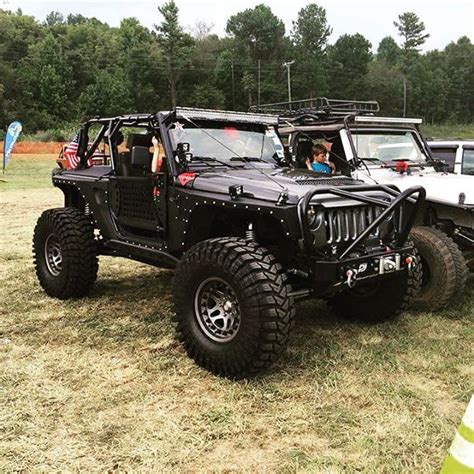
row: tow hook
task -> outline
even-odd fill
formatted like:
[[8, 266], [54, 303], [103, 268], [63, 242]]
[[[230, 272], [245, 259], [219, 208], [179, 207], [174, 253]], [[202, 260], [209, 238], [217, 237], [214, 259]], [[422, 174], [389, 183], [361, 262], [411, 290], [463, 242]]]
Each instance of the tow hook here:
[[358, 271], [354, 269], [350, 269], [346, 271], [346, 277], [347, 275], [346, 283], [349, 288], [354, 288], [356, 284], [357, 275]]
[[357, 275], [366, 271], [368, 267], [367, 263], [361, 263], [357, 269], [353, 268], [354, 269], [348, 269], [346, 272], [347, 279], [346, 280], [346, 284], [347, 284], [349, 288], [354, 288], [357, 282]]
[[408, 272], [411, 274], [413, 270], [413, 268], [415, 268], [417, 264], [417, 260], [416, 257], [412, 256], [408, 256], [405, 258], [405, 262], [407, 265]]

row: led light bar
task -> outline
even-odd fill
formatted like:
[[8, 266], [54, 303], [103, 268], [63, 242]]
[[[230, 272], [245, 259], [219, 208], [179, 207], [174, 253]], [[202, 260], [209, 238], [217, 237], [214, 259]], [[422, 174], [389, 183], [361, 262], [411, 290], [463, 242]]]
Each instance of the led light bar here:
[[354, 119], [355, 122], [376, 123], [390, 123], [395, 124], [399, 123], [414, 124], [422, 124], [422, 118], [405, 118], [389, 117], [367, 116], [355, 116]]
[[177, 117], [186, 118], [197, 120], [210, 120], [247, 123], [259, 123], [276, 126], [278, 123], [278, 116], [267, 114], [246, 113], [246, 112], [227, 111], [208, 109], [200, 109], [180, 107], [176, 107], [176, 113]]

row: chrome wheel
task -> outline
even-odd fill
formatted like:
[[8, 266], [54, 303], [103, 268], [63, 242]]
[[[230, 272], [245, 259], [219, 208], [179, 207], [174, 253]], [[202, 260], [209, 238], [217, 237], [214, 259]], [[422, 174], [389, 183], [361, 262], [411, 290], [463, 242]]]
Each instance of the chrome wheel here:
[[205, 279], [195, 291], [194, 304], [195, 315], [200, 327], [206, 336], [214, 341], [221, 342], [228, 342], [234, 338], [237, 334], [239, 329], [241, 320], [240, 307], [236, 294], [229, 284], [217, 277]]
[[62, 267], [62, 256], [61, 247], [58, 240], [54, 234], [50, 234], [47, 238], [45, 244], [45, 258], [47, 267], [49, 271], [53, 276], [57, 276], [60, 274]]

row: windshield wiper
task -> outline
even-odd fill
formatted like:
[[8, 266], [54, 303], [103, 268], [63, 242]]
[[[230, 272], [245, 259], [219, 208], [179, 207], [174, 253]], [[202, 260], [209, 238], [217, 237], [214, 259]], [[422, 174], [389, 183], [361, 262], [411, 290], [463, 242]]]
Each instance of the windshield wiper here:
[[191, 159], [191, 163], [194, 162], [198, 162], [206, 164], [214, 164], [213, 166], [217, 166], [216, 163], [217, 164], [232, 168], [236, 168], [235, 166], [229, 163], [220, 160], [214, 157], [204, 156], [193, 156]]
[[380, 162], [384, 164], [386, 163], [382, 160], [382, 159], [374, 157], [359, 157], [360, 160], [367, 161], [375, 161]]
[[230, 161], [235, 161], [254, 162], [265, 162], [265, 160], [261, 158], [256, 157], [240, 156], [230, 157]]

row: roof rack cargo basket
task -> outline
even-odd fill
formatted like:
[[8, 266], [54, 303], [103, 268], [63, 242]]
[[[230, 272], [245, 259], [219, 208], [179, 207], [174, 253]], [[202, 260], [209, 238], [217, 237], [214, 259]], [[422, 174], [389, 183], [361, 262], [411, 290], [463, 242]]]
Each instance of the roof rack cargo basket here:
[[324, 97], [313, 98], [286, 102], [258, 105], [249, 107], [249, 111], [254, 112], [262, 112], [281, 115], [279, 116], [292, 116], [298, 114], [308, 114], [332, 116], [338, 116], [351, 114], [356, 115], [365, 115], [378, 113], [381, 110], [377, 101], [359, 101], [353, 100], [331, 99]]

